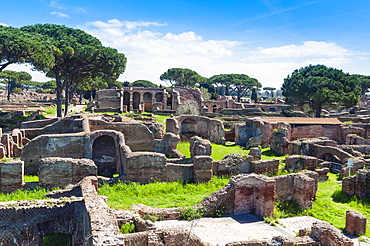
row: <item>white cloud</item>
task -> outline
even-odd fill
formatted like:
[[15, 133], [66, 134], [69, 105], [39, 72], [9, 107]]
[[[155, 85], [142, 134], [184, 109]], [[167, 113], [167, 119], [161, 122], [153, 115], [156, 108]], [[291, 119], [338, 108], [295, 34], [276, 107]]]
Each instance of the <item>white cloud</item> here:
[[257, 51], [253, 52], [257, 57], [264, 58], [287, 58], [287, 57], [291, 58], [312, 57], [345, 57], [354, 53], [332, 42], [328, 43], [329, 42], [305, 41], [300, 45], [288, 45], [279, 47], [265, 48], [266, 49], [261, 48]]
[[106, 22], [98, 21], [87, 23], [88, 26], [93, 26], [99, 28], [120, 28], [124, 27], [128, 30], [132, 30], [137, 28], [138, 27], [160, 26], [167, 26], [167, 24], [166, 23], [160, 24], [162, 23], [152, 22], [141, 22], [143, 21], [135, 22], [125, 21], [121, 21], [117, 19], [111, 19]]
[[52, 15], [56, 15], [60, 17], [68, 18], [71, 17], [67, 14], [60, 12], [51, 12]]
[[50, 7], [58, 9], [64, 9], [64, 7], [57, 1], [51, 1], [49, 4]]
[[[126, 71], [121, 76], [119, 80], [132, 82], [139, 79], [145, 79], [158, 84], [165, 83], [159, 80], [160, 75], [170, 68], [178, 67], [191, 69], [206, 77], [210, 77], [214, 75], [228, 73], [242, 73], [258, 79], [262, 85], [280, 88], [284, 79], [296, 69], [313, 64], [320, 64], [341, 69], [346, 72], [361, 74], [368, 74], [368, 54], [360, 54], [347, 49], [334, 42], [305, 41], [299, 44], [292, 44], [276, 47], [254, 48], [251, 43], [227, 40], [206, 40], [200, 35], [191, 31], [178, 33], [153, 31], [152, 27], [166, 25], [153, 22], [130, 22], [113, 19], [106, 22], [98, 21], [88, 23], [80, 28], [101, 40], [104, 46], [112, 47], [125, 54], [128, 60]], [[37, 81], [47, 81], [48, 79], [41, 80], [38, 76], [33, 78]]]
[[0, 26], [6, 26], [7, 28], [8, 25], [4, 23], [1, 23], [0, 21]]

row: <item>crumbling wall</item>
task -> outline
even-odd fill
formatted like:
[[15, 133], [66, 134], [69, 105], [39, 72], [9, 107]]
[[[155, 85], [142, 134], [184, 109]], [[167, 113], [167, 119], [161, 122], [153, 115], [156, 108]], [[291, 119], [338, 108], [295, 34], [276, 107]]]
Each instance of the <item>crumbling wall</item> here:
[[291, 139], [294, 140], [294, 139], [307, 138], [328, 137], [328, 138], [333, 140], [340, 141], [341, 131], [341, 126], [339, 125], [326, 125], [322, 124], [324, 125], [292, 125], [291, 130]]
[[265, 176], [259, 175], [252, 174], [248, 175], [240, 175], [233, 177], [230, 181], [235, 187], [234, 214], [251, 213], [255, 213], [257, 216], [262, 217], [268, 216], [272, 214], [274, 209], [275, 191], [275, 187], [276, 181]]
[[163, 139], [159, 140], [160, 139], [155, 139], [154, 142], [154, 152], [161, 153], [165, 154], [167, 157], [174, 158], [181, 158], [184, 156], [177, 149], [177, 144], [178, 144], [180, 140], [179, 136], [172, 133], [166, 133]]
[[345, 162], [349, 158], [353, 158], [355, 157], [340, 148], [338, 148], [336, 144], [333, 140], [323, 139], [304, 139], [293, 141], [290, 144], [291, 155], [301, 155], [312, 156], [321, 159], [325, 159], [327, 156], [338, 157], [341, 162]]
[[247, 119], [245, 125], [243, 124], [236, 124], [235, 127], [235, 142], [237, 145], [249, 147], [258, 147], [256, 146], [268, 147], [269, 145], [270, 131], [270, 124], [266, 122], [264, 122], [258, 118], [254, 118], [250, 119]]
[[314, 171], [318, 165], [318, 160], [316, 157], [300, 155], [289, 155], [291, 156], [287, 156], [285, 160], [286, 166], [285, 168], [290, 171], [293, 172], [298, 172], [304, 170], [309, 170]]
[[92, 245], [90, 221], [85, 206], [83, 198], [65, 198], [61, 199], [56, 199], [25, 201], [17, 201], [0, 203], [0, 212], [1, 216], [0, 225], [0, 242], [6, 245], [41, 245], [44, 236], [57, 233], [70, 234], [73, 238], [74, 245]]
[[64, 134], [42, 135], [34, 139], [23, 147], [22, 151], [22, 155], [21, 159], [25, 161], [25, 172], [29, 174], [37, 173], [39, 164], [39, 159], [46, 157], [76, 158], [85, 158], [87, 153], [91, 152], [91, 147], [86, 143], [89, 143], [89, 139], [87, 135], [83, 133], [77, 133], [73, 134]]
[[195, 136], [190, 138], [190, 153], [191, 157], [193, 157], [199, 155], [205, 155], [210, 156], [212, 153], [212, 146], [210, 141], [209, 140], [200, 138], [200, 137]]
[[366, 232], [366, 222], [367, 220], [365, 216], [364, 216], [359, 212], [351, 209], [346, 211], [346, 224], [345, 231], [350, 235], [356, 236], [365, 234]]
[[279, 164], [279, 159], [269, 160], [262, 160], [252, 161], [254, 160], [253, 156], [240, 154], [229, 154], [222, 159], [224, 160], [218, 161], [214, 161], [213, 164], [214, 169], [213, 170], [214, 174], [221, 176], [224, 175], [236, 174], [245, 173], [268, 174], [276, 174], [278, 170]]
[[339, 245], [344, 246], [351, 246], [355, 244], [351, 241], [351, 239], [343, 235], [340, 230], [331, 225], [327, 222], [323, 221], [319, 221], [321, 222], [314, 222], [314, 223], [311, 230], [312, 235], [316, 240], [320, 242], [320, 245], [325, 246]]
[[370, 196], [370, 184], [369, 186], [370, 178], [370, 170], [358, 170], [356, 174], [356, 176], [352, 176], [343, 178], [342, 183], [342, 191], [347, 194], [351, 196], [356, 195], [361, 198]]
[[40, 159], [39, 164], [39, 185], [43, 187], [63, 187], [69, 184], [76, 184], [81, 181], [84, 177], [97, 175], [97, 167], [91, 159], [78, 159], [68, 158], [51, 157]]
[[296, 201], [299, 205], [301, 209], [306, 209], [312, 207], [312, 203], [316, 194], [317, 185], [314, 179], [307, 176], [303, 174], [289, 174], [287, 175], [276, 176], [271, 178], [276, 181], [276, 199], [281, 201], [286, 200], [292, 200]]
[[195, 136], [199, 136], [210, 141], [218, 144], [222, 144], [225, 140], [224, 135], [224, 129], [223, 122], [219, 120], [213, 119], [207, 117], [191, 115], [183, 115], [172, 118], [178, 122], [179, 130], [177, 133], [177, 123], [175, 122], [167, 121], [173, 123], [167, 127], [167, 132], [171, 132], [175, 134], [180, 134], [181, 139], [186, 139]]
[[0, 162], [0, 191], [4, 193], [7, 193], [12, 192], [23, 187], [24, 185], [24, 162], [22, 161], [10, 160], [12, 161]]
[[138, 151], [154, 151], [154, 137], [152, 132], [148, 128], [145, 124], [129, 122], [131, 123], [119, 122], [108, 122], [101, 120], [89, 119], [89, 124], [91, 132], [99, 130], [113, 130], [117, 131], [122, 132], [125, 138], [125, 144], [129, 146], [131, 150], [135, 152]]
[[149, 181], [160, 180], [165, 181], [167, 180], [166, 173], [166, 157], [164, 154], [151, 152], [133, 152], [127, 160], [126, 175], [126, 179], [131, 181], [143, 183], [148, 183]]
[[290, 153], [289, 145], [290, 141], [288, 140], [287, 135], [285, 130], [281, 128], [280, 128], [276, 130], [278, 131], [274, 131], [271, 136], [270, 139], [270, 147], [276, 154], [281, 155], [285, 155]]

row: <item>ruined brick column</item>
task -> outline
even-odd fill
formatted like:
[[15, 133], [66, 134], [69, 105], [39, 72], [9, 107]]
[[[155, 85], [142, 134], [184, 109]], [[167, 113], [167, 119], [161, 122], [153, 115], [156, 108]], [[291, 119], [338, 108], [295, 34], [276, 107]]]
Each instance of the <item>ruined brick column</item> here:
[[360, 212], [353, 210], [347, 210], [346, 213], [346, 227], [345, 229], [348, 234], [353, 235], [361, 235], [366, 233], [366, 217], [363, 216]]
[[193, 157], [193, 165], [194, 181], [197, 183], [206, 182], [211, 181], [212, 177], [212, 171], [213, 167], [212, 158], [209, 156], [197, 156]]

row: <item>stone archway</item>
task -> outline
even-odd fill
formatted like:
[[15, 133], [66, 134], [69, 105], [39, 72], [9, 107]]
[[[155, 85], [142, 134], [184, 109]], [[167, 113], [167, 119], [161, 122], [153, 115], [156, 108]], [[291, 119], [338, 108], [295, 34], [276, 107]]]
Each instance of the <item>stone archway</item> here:
[[168, 94], [167, 97], [167, 106], [166, 104], [167, 108], [167, 109], [172, 110], [173, 108], [173, 95], [172, 94]]
[[102, 135], [94, 140], [92, 147], [92, 158], [98, 168], [98, 175], [112, 177], [114, 173], [118, 173], [117, 166], [117, 149], [115, 141], [113, 137], [106, 135]]
[[137, 110], [139, 110], [140, 100], [140, 93], [138, 92], [134, 92], [133, 95], [133, 110], [139, 111]]
[[150, 92], [146, 92], [143, 94], [144, 110], [145, 111], [152, 111], [152, 94]]
[[127, 108], [128, 113], [131, 109], [130, 108], [130, 93], [126, 91], [125, 91], [123, 95], [123, 105], [126, 105], [127, 107]]
[[159, 92], [158, 91], [155, 95], [155, 102], [162, 102], [163, 104], [163, 97], [164, 99], [163, 93]]
[[197, 136], [198, 134], [198, 126], [196, 120], [191, 118], [185, 118], [181, 123], [181, 133], [185, 138], [189, 138], [193, 136]]

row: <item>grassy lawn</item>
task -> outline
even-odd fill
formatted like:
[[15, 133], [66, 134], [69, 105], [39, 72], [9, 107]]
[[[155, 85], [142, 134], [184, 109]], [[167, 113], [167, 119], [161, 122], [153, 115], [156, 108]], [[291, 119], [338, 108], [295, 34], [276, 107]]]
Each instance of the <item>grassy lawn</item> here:
[[24, 182], [27, 182], [25, 183], [30, 182], [39, 182], [39, 180], [38, 176], [34, 176], [24, 175]]
[[133, 204], [144, 204], [153, 207], [158, 207], [163, 208], [174, 207], [191, 206], [202, 201], [202, 199], [221, 188], [229, 182], [229, 178], [221, 178], [215, 176], [211, 182], [198, 184], [194, 184], [183, 182], [156, 182], [145, 185], [141, 185], [137, 183], [119, 183], [112, 186], [108, 184], [105, 184], [99, 187], [99, 194], [104, 195], [108, 197], [108, 205], [113, 208], [118, 209], [130, 209]]
[[[222, 160], [225, 156], [229, 154], [236, 153], [248, 155], [249, 154], [249, 150], [247, 150], [237, 145], [233, 145], [229, 144], [224, 145], [212, 143], [212, 152], [211, 156], [215, 161]], [[285, 156], [278, 156], [273, 153], [270, 149], [271, 148], [265, 148], [263, 149], [262, 150], [262, 160], [270, 160], [274, 159], [285, 160]], [[177, 147], [177, 150], [187, 157], [190, 157], [190, 142], [188, 141], [180, 141]]]
[[[338, 175], [329, 174], [329, 180], [325, 182], [319, 182], [319, 188], [317, 194], [317, 198], [313, 204], [313, 208], [308, 210], [307, 211], [308, 215], [324, 220], [330, 223], [339, 229], [343, 230], [345, 228], [345, 224], [346, 210], [353, 209], [357, 211], [362, 213], [365, 217], [370, 218], [370, 199], [360, 199], [356, 197], [351, 197], [341, 192], [341, 184], [337, 182]], [[367, 221], [367, 230], [366, 236], [370, 238], [370, 222]]]
[[23, 200], [36, 200], [47, 199], [47, 197], [45, 197], [46, 194], [50, 192], [50, 190], [39, 187], [38, 187], [34, 190], [29, 190], [21, 189], [11, 193], [7, 194], [5, 194], [0, 192], [0, 202], [14, 201]]
[[166, 125], [166, 119], [171, 118], [171, 116], [157, 115], [154, 114], [154, 116], [157, 122], [162, 123], [165, 127]]

